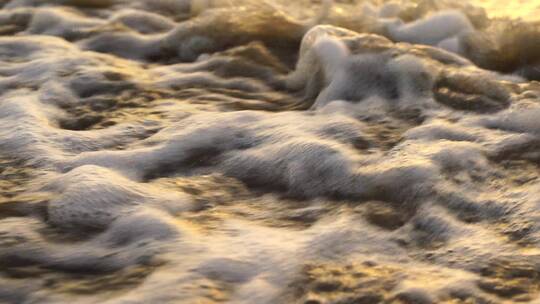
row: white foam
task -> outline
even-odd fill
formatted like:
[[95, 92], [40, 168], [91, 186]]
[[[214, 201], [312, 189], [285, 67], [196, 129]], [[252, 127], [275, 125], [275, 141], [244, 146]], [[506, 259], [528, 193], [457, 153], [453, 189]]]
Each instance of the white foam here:
[[[317, 22], [342, 22], [354, 27], [344, 3], [325, 2], [315, 21], [299, 22], [270, 4], [250, 3], [232, 7], [230, 2], [203, 1], [204, 13], [190, 19], [194, 7], [190, 1], [100, 1], [107, 9], [86, 8], [90, 1], [18, 1], [10, 1], [0, 14], [0, 24], [20, 34], [0, 37], [0, 137], [2, 188], [0, 211], [0, 264], [6, 267], [0, 276], [0, 296], [13, 302], [150, 303], [225, 301], [233, 303], [273, 303], [308, 302], [315, 291], [313, 282], [330, 276], [343, 284], [329, 299], [319, 292], [320, 301], [347, 301], [364, 292], [362, 283], [384, 284], [384, 296], [390, 300], [440, 302], [466, 298], [500, 300], [477, 287], [490, 263], [512, 259], [536, 270], [540, 228], [537, 222], [539, 183], [536, 176], [538, 125], [533, 83], [524, 84], [524, 79], [481, 70], [465, 59], [433, 47], [391, 42], [380, 36], [359, 33], [332, 26], [316, 26], [303, 37], [296, 70], [285, 77], [282, 58], [294, 58], [282, 45], [263, 46], [277, 40], [294, 46], [306, 30]], [[449, 34], [438, 46], [454, 51], [460, 48], [459, 28], [469, 28], [458, 13], [442, 12], [406, 25], [396, 17], [410, 8], [390, 2], [381, 8], [369, 7], [370, 17], [410, 32], [410, 38], [431, 44]], [[431, 94], [434, 86], [443, 94], [447, 88], [459, 102], [475, 102], [477, 97], [511, 103], [492, 113], [461, 111], [443, 105]], [[67, 130], [65, 122], [88, 114], [103, 115], [103, 122], [80, 131]], [[22, 287], [10, 274], [21, 275], [36, 270]], [[309, 272], [310, 265], [322, 265], [320, 276]], [[311, 110], [289, 110], [299, 104], [305, 109], [316, 100]], [[230, 31], [214, 31], [233, 21]], [[279, 28], [268, 38], [268, 24]], [[110, 108], [99, 108], [101, 101], [111, 101]], [[180, 61], [197, 58], [198, 62], [187, 64]], [[256, 47], [244, 44], [263, 39]], [[121, 289], [110, 293], [108, 284]], [[439, 27], [449, 31], [433, 35]], [[76, 293], [87, 286], [89, 294]]]
[[321, 63], [323, 67], [326, 80], [327, 83], [330, 83], [337, 72], [341, 67], [345, 60], [349, 55], [348, 47], [338, 40], [323, 37], [315, 42], [314, 48], [315, 52]]
[[397, 27], [389, 27], [389, 33], [394, 40], [420, 44], [435, 45], [444, 40], [468, 31], [474, 30], [474, 28], [466, 16], [462, 12], [450, 10], [438, 12], [432, 15], [416, 21]]
[[163, 16], [155, 13], [128, 9], [120, 12], [112, 17], [111, 22], [119, 22], [128, 27], [134, 29], [140, 33], [145, 34], [152, 34], [166, 32], [171, 30], [175, 27], [175, 22], [170, 19]]
[[170, 240], [172, 238], [181, 236], [182, 232], [180, 226], [176, 223], [175, 219], [165, 212], [161, 212], [155, 209], [147, 208], [142, 208], [129, 214], [119, 216], [110, 226], [107, 232], [95, 239], [94, 241], [105, 244], [109, 246], [123, 246], [131, 244], [143, 244], [151, 242]]
[[536, 108], [511, 109], [498, 114], [494, 117], [486, 118], [482, 120], [482, 124], [488, 127], [501, 129], [512, 132], [526, 133], [535, 134], [535, 135], [540, 134], [540, 122], [538, 118], [540, 114], [540, 108], [534, 107]]
[[79, 14], [63, 9], [49, 8], [36, 10], [33, 15], [27, 30], [28, 34], [37, 34], [57, 36], [69, 39], [84, 37], [92, 29], [105, 24], [102, 20], [85, 17]]
[[140, 206], [160, 208], [173, 214], [190, 208], [188, 199], [179, 194], [159, 194], [164, 190], [147, 185], [135, 183], [115, 173], [103, 168], [90, 166], [83, 166], [75, 169], [51, 182], [45, 189], [59, 193], [58, 198], [50, 202], [48, 208], [48, 217], [50, 222], [58, 226], [97, 228], [103, 229], [118, 218], [123, 218], [128, 214], [136, 212]]
[[350, 56], [338, 66], [337, 71], [332, 73], [333, 76], [327, 88], [324, 89], [318, 97], [314, 105], [315, 108], [321, 107], [335, 100], [347, 100], [353, 102], [358, 102], [364, 99], [375, 95], [393, 102], [394, 103], [418, 102], [422, 97], [429, 97], [431, 93], [432, 81], [432, 76], [424, 66], [420, 60], [410, 55], [405, 55], [392, 59], [384, 55], [358, 55], [354, 56]]

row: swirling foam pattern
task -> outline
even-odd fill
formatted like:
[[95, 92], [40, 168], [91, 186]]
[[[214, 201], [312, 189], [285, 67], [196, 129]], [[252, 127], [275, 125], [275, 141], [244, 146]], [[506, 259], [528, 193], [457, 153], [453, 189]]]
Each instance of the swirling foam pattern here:
[[490, 20], [482, 9], [453, 1], [375, 2], [339, 1], [331, 2], [287, 1], [77, 0], [2, 0], [0, 22], [0, 302], [19, 303], [499, 303], [540, 302], [540, 88], [538, 66], [540, 62], [540, 30], [531, 23], [506, 19]]

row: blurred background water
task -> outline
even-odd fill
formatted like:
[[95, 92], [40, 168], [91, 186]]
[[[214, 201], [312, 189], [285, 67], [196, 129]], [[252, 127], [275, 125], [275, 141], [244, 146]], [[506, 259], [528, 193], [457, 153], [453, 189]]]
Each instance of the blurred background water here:
[[536, 0], [507, 0], [503, 1], [499, 0], [476, 0], [471, 3], [477, 3], [484, 7], [487, 11], [490, 17], [501, 17], [522, 18], [528, 20], [540, 21], [540, 1]]

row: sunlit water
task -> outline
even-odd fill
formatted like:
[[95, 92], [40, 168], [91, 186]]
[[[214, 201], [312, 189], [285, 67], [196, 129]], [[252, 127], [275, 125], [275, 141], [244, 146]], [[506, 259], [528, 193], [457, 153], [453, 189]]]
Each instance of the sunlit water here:
[[522, 19], [538, 21], [540, 18], [540, 1], [534, 0], [516, 0], [508, 1], [486, 0], [479, 0], [475, 2], [485, 7], [489, 15], [495, 17], [499, 17], [522, 18]]
[[113, 0], [3, 0], [0, 15], [0, 303], [290, 303], [313, 304], [392, 303], [538, 303], [540, 299], [540, 31], [533, 22], [536, 4], [501, 1], [485, 2], [490, 17], [505, 17], [491, 21], [482, 10], [460, 1], [414, 1], [382, 5], [382, 1], [338, 1], [334, 4], [318, 1], [231, 1]]

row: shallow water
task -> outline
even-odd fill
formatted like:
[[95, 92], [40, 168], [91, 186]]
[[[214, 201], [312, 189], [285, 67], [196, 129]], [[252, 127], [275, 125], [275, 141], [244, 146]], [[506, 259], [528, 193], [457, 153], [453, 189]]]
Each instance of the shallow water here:
[[[384, 5], [380, 2], [336, 1], [333, 6], [319, 1], [273, 2], [241, 0], [196, 2], [165, 0], [111, 1], [55, 0], [0, 0], [0, 303], [458, 303], [540, 303], [540, 82], [540, 29], [530, 19], [515, 21], [516, 12], [497, 14], [457, 1], [410, 1]], [[531, 15], [524, 7], [518, 16]]]

